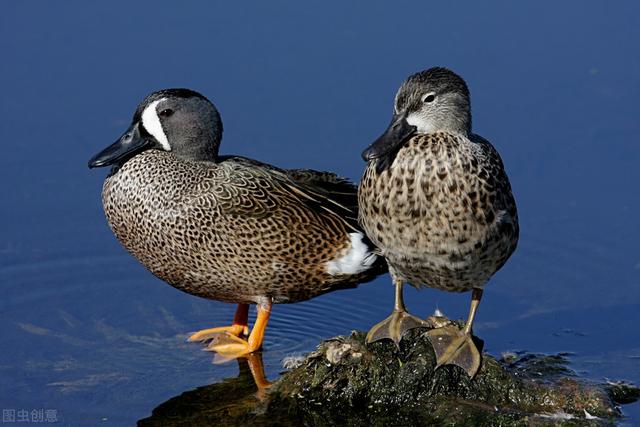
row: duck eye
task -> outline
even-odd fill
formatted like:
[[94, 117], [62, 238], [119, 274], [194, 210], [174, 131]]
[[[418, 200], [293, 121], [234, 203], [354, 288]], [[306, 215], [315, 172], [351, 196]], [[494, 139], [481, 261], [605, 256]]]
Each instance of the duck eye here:
[[431, 93], [430, 93], [423, 97], [423, 102], [425, 103], [429, 103], [434, 101], [435, 99], [435, 94]]
[[174, 112], [172, 109], [165, 109], [159, 112], [159, 116], [163, 117], [167, 117], [171, 116]]

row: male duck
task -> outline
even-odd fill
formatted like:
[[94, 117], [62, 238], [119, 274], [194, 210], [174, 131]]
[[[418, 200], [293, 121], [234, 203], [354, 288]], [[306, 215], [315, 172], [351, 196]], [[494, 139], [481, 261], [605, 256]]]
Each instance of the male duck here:
[[[144, 99], [135, 112], [131, 125], [121, 138], [90, 160], [89, 167], [113, 166], [103, 186], [102, 199], [108, 223], [121, 244], [153, 274], [180, 290], [201, 297], [239, 304], [232, 325], [202, 330], [190, 336], [189, 341], [215, 340], [208, 347], [226, 358], [236, 358], [261, 348], [272, 304], [298, 302], [341, 288], [352, 287], [385, 271], [384, 263], [357, 224], [357, 189], [348, 181], [330, 173], [307, 170], [284, 170], [243, 157], [217, 155], [222, 133], [221, 119], [214, 105], [200, 93], [186, 89], [168, 89], [153, 93]], [[248, 335], [248, 304], [257, 304], [258, 315], [254, 327]]]

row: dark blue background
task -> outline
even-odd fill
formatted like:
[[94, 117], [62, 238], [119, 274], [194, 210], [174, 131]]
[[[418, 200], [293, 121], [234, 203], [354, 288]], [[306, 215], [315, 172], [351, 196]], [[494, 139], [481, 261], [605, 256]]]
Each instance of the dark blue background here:
[[[490, 139], [503, 156], [519, 204], [522, 234], [518, 251], [488, 287], [475, 329], [493, 355], [510, 350], [573, 351], [572, 366], [589, 379], [624, 378], [640, 382], [640, 334], [637, 328], [640, 299], [638, 101], [640, 94], [640, 5], [636, 2], [573, 1], [561, 2], [343, 2], [191, 2], [177, 6], [172, 2], [6, 2], [0, 15], [0, 183], [0, 342], [0, 408], [56, 408], [62, 422], [75, 424], [130, 423], [149, 414], [156, 405], [178, 393], [237, 374], [236, 364], [211, 365], [211, 355], [183, 342], [187, 332], [228, 322], [235, 307], [182, 294], [152, 277], [118, 245], [104, 221], [99, 195], [106, 170], [88, 171], [87, 159], [112, 141], [127, 127], [136, 104], [152, 90], [178, 86], [191, 87], [210, 97], [223, 115], [225, 131], [221, 152], [246, 155], [284, 167], [306, 167], [335, 171], [357, 182], [364, 167], [359, 153], [387, 126], [396, 89], [408, 74], [436, 65], [451, 67], [466, 79], [472, 92], [474, 131]], [[367, 328], [387, 315], [392, 303], [392, 289], [386, 276], [356, 290], [330, 294], [302, 304], [275, 307], [263, 354], [269, 377], [277, 376], [283, 355], [308, 351], [322, 338]], [[468, 295], [408, 290], [406, 299], [411, 311], [425, 316], [438, 307], [452, 317], [466, 315]], [[640, 420], [640, 409], [635, 405], [624, 408], [636, 423]]]

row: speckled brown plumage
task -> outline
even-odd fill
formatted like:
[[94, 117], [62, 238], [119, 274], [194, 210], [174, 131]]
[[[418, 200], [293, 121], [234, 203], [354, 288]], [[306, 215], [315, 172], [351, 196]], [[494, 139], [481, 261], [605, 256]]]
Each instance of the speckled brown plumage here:
[[462, 135], [455, 135], [443, 132], [414, 136], [403, 144], [389, 168], [377, 173], [377, 160], [369, 162], [360, 185], [361, 222], [368, 235], [387, 258], [393, 277], [418, 287], [425, 286], [451, 291], [467, 291], [475, 287], [482, 287], [503, 264], [515, 249], [518, 235], [517, 213], [510, 186], [499, 155], [489, 142], [473, 134], [470, 139]]
[[418, 327], [434, 326], [408, 313], [403, 303], [402, 286], [407, 283], [419, 288], [425, 286], [454, 292], [473, 291], [470, 313], [463, 332], [452, 326], [431, 329], [427, 333], [433, 345], [439, 365], [454, 364], [463, 368], [472, 378], [479, 369], [481, 356], [471, 336], [472, 325], [484, 286], [493, 274], [501, 268], [516, 248], [519, 232], [516, 205], [500, 156], [488, 141], [471, 132], [470, 94], [466, 84], [462, 78], [446, 68], [437, 67], [410, 76], [400, 88], [395, 98], [393, 119], [385, 133], [366, 149], [363, 156], [368, 163], [359, 187], [360, 222], [370, 238], [380, 249], [387, 261], [396, 289], [395, 306], [391, 316], [371, 328], [367, 337], [368, 342], [389, 338], [398, 343], [407, 330]]
[[[209, 348], [225, 358], [241, 357], [261, 347], [273, 303], [291, 303], [309, 299], [332, 290], [355, 286], [384, 272], [387, 268], [357, 223], [357, 190], [355, 186], [331, 173], [301, 169], [284, 170], [249, 159], [235, 156], [217, 156], [222, 134], [222, 121], [213, 104], [202, 95], [188, 89], [167, 89], [150, 94], [136, 109], [131, 125], [120, 139], [89, 160], [89, 167], [114, 166], [103, 187], [102, 200], [109, 225], [123, 246], [152, 273], [180, 290], [209, 299], [239, 303], [232, 325], [198, 331], [189, 337], [190, 341], [212, 340]], [[257, 318], [250, 335], [247, 323], [249, 303], [257, 304]]]
[[328, 194], [322, 186], [339, 187], [342, 191], [340, 198], [351, 197], [351, 209], [356, 203], [356, 188], [332, 174], [309, 171], [284, 171], [240, 157], [222, 158], [218, 163], [183, 160], [170, 153], [152, 150], [136, 155], [106, 179], [103, 190], [103, 203], [109, 224], [124, 247], [155, 275], [183, 291], [206, 298], [237, 303], [259, 303], [265, 296], [277, 303], [302, 301], [335, 289], [352, 285], [371, 277], [371, 273], [333, 276], [326, 272], [326, 263], [340, 256], [349, 246], [349, 235], [355, 223], [346, 216], [356, 217], [357, 211], [349, 212], [338, 205], [327, 203]]

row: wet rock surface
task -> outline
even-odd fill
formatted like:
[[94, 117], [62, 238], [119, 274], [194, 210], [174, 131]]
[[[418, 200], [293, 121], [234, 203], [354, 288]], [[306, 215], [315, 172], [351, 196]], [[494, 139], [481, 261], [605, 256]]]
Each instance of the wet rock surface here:
[[567, 366], [565, 355], [505, 354], [500, 360], [484, 353], [481, 369], [472, 381], [461, 368], [446, 365], [434, 371], [435, 357], [423, 330], [413, 330], [406, 335], [398, 348], [390, 341], [380, 341], [367, 346], [361, 332], [324, 341], [296, 367], [285, 373], [267, 390], [257, 391], [246, 368], [238, 378], [191, 391], [166, 402], [154, 410], [152, 417], [140, 421], [141, 425], [189, 425], [195, 423], [223, 423], [227, 425], [242, 425], [249, 422], [266, 424], [323, 426], [330, 425], [523, 425], [614, 425], [621, 415], [618, 405], [635, 401], [640, 397], [640, 389], [625, 382], [598, 384], [579, 379]]

